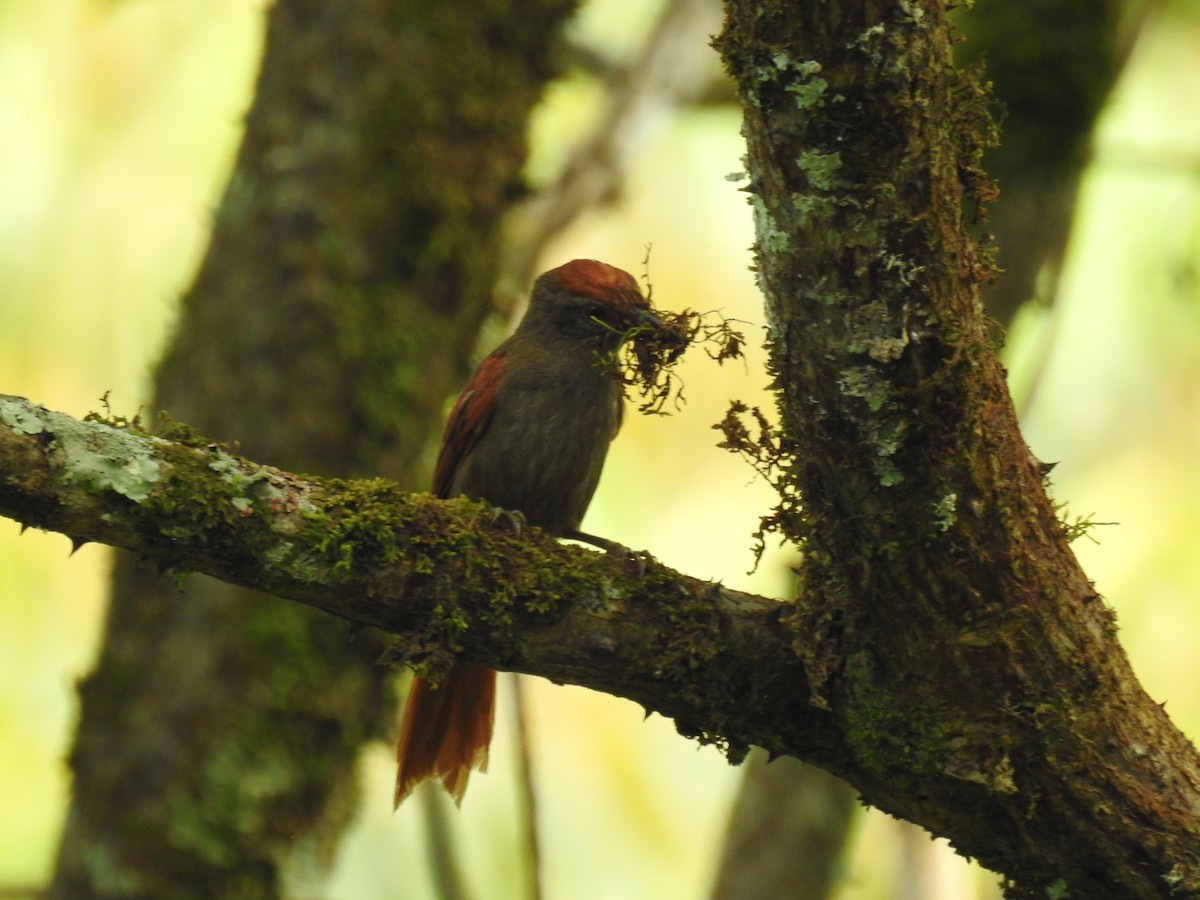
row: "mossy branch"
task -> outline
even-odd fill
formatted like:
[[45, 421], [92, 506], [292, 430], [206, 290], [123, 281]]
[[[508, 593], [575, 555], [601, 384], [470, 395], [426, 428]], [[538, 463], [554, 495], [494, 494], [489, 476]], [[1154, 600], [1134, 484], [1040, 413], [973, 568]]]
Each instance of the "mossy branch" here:
[[810, 706], [803, 667], [793, 651], [781, 603], [682, 575], [652, 561], [608, 555], [564, 544], [532, 527], [515, 534], [509, 521], [482, 503], [406, 493], [390, 482], [307, 478], [240, 458], [217, 444], [179, 443], [97, 421], [80, 421], [20, 398], [0, 395], [0, 513], [25, 525], [63, 533], [77, 545], [95, 541], [128, 550], [167, 569], [200, 573], [314, 606], [359, 626], [372, 626], [398, 636], [396, 656], [433, 672], [456, 657], [625, 696], [676, 720], [681, 733], [725, 746], [736, 759], [752, 742], [779, 753], [811, 754], [814, 745], [833, 740], [819, 724], [826, 714]]

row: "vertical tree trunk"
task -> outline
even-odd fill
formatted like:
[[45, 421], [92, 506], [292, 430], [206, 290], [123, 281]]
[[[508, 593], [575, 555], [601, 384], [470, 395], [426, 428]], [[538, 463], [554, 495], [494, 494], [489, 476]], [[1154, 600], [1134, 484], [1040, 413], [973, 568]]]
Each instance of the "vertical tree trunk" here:
[[968, 232], [966, 214], [991, 196], [978, 164], [987, 127], [984, 99], [971, 79], [953, 69], [944, 5], [930, 0], [817, 4], [730, 0], [725, 31], [717, 42], [742, 94], [760, 283], [766, 298], [783, 433], [780, 461], [789, 492], [775, 522], [804, 548], [803, 597], [791, 619], [803, 641], [815, 698], [828, 705], [847, 743], [837, 753], [818, 745], [806, 756], [852, 781], [867, 801], [955, 840], [956, 849], [1007, 875], [1011, 897], [1130, 898], [1200, 895], [1200, 826], [1194, 812], [1200, 781], [1200, 756], [1134, 679], [1108, 612], [1077, 565], [1042, 483], [1045, 471], [1021, 440], [978, 291], [989, 264]]
[[[1002, 277], [986, 287], [984, 297], [989, 313], [1006, 327], [1028, 299], [1051, 301], [1070, 233], [1079, 183], [1090, 159], [1090, 143], [1094, 125], [1126, 59], [1139, 23], [1121, 18], [1142, 18], [1148, 10], [1125, 10], [1114, 0], [1084, 3], [1061, 0], [1049, 4], [1004, 0], [977, 0], [956, 12], [968, 38], [956, 47], [956, 58], [965, 65], [986, 65], [984, 73], [1003, 109], [1001, 142], [984, 153], [987, 170], [997, 181], [1001, 192], [989, 208], [986, 230], [994, 234]], [[744, 778], [740, 802], [748, 814], [733, 817], [716, 894], [735, 895], [722, 885], [767, 884], [771, 897], [788, 893], [780, 879], [795, 871], [794, 894], [819, 897], [827, 891], [811, 881], [815, 874], [841, 864], [839, 860], [820, 859], [831, 844], [829, 829], [851, 823], [851, 816], [833, 815], [826, 828], [813, 832], [811, 821], [792, 812], [800, 791], [817, 789], [817, 809], [824, 809], [827, 783], [810, 778], [808, 767], [752, 767]], [[845, 787], [844, 803], [853, 804], [850, 787]], [[795, 773], [796, 785], [788, 785], [785, 772]], [[754, 852], [738, 851], [748, 845]]]
[[[529, 112], [550, 74], [551, 47], [572, 4], [555, 0], [509, 4], [281, 0], [272, 7], [262, 73], [234, 173], [221, 205], [207, 258], [186, 298], [174, 341], [157, 373], [153, 404], [215, 439], [237, 442], [254, 457], [296, 470], [348, 475], [380, 474], [418, 487], [443, 400], [465, 374], [479, 324], [489, 311], [500, 218], [519, 178]], [[58, 898], [317, 896], [356, 796], [353, 768], [362, 743], [393, 730], [392, 674], [376, 664], [381, 643], [373, 634], [350, 635], [341, 621], [263, 596], [250, 602], [233, 588], [195, 575], [179, 584], [121, 557], [100, 661], [81, 687], [82, 719], [73, 753], [74, 795], [51, 895]]]
[[824, 900], [838, 893], [845, 847], [858, 804], [855, 790], [841, 779], [818, 768], [785, 756], [768, 762], [766, 752], [754, 750], [744, 765], [745, 775], [734, 808], [711, 900], [774, 900], [785, 897]]

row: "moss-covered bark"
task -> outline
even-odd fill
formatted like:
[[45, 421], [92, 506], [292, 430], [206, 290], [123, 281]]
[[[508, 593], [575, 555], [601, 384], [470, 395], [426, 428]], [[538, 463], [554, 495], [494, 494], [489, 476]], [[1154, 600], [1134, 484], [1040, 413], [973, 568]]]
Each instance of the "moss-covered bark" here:
[[[725, 746], [736, 760], [752, 742], [780, 753], [836, 736], [828, 712], [813, 703], [780, 603], [675, 573], [645, 557], [600, 553], [562, 544], [534, 527], [516, 530], [484, 503], [403, 492], [393, 481], [311, 480], [231, 455], [218, 446], [182, 445], [45, 410], [25, 400], [0, 395], [0, 513], [30, 525], [124, 548], [179, 572], [186, 584], [200, 572], [317, 607], [358, 625], [375, 626], [402, 638], [392, 650], [434, 677], [456, 657], [581, 685], [637, 700], [649, 710], [673, 717], [683, 733]], [[190, 666], [185, 657], [164, 661], [164, 677], [176, 677]], [[256, 599], [229, 594], [230, 607], [251, 615]], [[346, 641], [347, 628], [328, 628]]]
[[[236, 442], [259, 458], [300, 471], [386, 474], [410, 485], [422, 483], [423, 458], [445, 398], [465, 375], [479, 325], [490, 308], [500, 216], [520, 177], [528, 114], [551, 72], [552, 47], [572, 2], [539, 0], [510, 4], [281, 0], [270, 8], [264, 63], [236, 166], [217, 215], [209, 252], [184, 304], [174, 340], [157, 372], [152, 409], [165, 409], [215, 438]], [[376, 663], [381, 645], [367, 633], [351, 641], [339, 621], [263, 596], [251, 602], [231, 587], [195, 577], [181, 586], [123, 558], [117, 565], [111, 610], [98, 667], [81, 685], [82, 719], [72, 756], [74, 795], [52, 896], [263, 897], [317, 891], [355, 801], [355, 762], [361, 743], [393, 729], [391, 674]], [[182, 496], [173, 514], [186, 516], [191, 498]]]
[[767, 3], [733, 0], [719, 46], [743, 96], [751, 197], [757, 219], [759, 280], [767, 300], [783, 428], [788, 437], [787, 475], [804, 498], [803, 513], [779, 520], [804, 549], [804, 597], [794, 612], [814, 688], [833, 713], [846, 740], [830, 758], [817, 745], [800, 754], [846, 776], [871, 803], [951, 837], [958, 850], [1007, 875], [1011, 896], [1159, 897], [1200, 895], [1200, 829], [1195, 814], [1200, 766], [1194, 749], [1139, 687], [1115, 638], [1112, 617], [1079, 569], [1044, 491], [1042, 467], [1022, 442], [978, 296], [988, 262], [968, 233], [964, 214], [990, 194], [978, 166], [986, 127], [982, 96], [970, 79], [953, 68], [943, 6], [932, 2], [828, 4]]
[[[991, 88], [1001, 123], [999, 142], [986, 149], [983, 164], [1000, 189], [978, 230], [993, 233], [997, 265], [1004, 275], [985, 286], [984, 299], [988, 312], [1005, 328], [1028, 299], [1052, 300], [1069, 236], [1080, 179], [1090, 159], [1089, 145], [1093, 128], [1148, 7], [1111, 0], [1084, 3], [1079, 0], [974, 0], [951, 11], [967, 37], [955, 47], [957, 62], [978, 69]], [[732, 819], [715, 896], [777, 896], [787, 893], [782, 878], [794, 877], [793, 892], [816, 899], [836, 890], [836, 881], [827, 874], [823, 885], [817, 876], [841, 863], [819, 848], [830, 845], [829, 827], [815, 832], [811, 816], [796, 811], [810, 805], [844, 827], [853, 821], [843, 810], [831, 810], [832, 797], [840, 796], [847, 807], [854, 802], [848, 786], [841, 796], [828, 780], [812, 776], [812, 767], [748, 767], [737, 814]], [[795, 772], [795, 785], [789, 785], [781, 772]], [[804, 796], [809, 789], [815, 793], [810, 804]]]

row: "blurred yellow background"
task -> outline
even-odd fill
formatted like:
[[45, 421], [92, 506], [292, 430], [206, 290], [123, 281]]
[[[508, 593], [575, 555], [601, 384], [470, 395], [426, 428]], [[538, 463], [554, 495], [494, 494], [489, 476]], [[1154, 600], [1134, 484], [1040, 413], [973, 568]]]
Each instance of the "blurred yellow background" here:
[[[199, 259], [250, 97], [263, 30], [263, 0], [7, 0], [0, 13], [0, 389], [78, 415], [98, 409], [106, 391], [116, 412], [132, 416], [148, 392], [148, 373], [169, 331], [174, 305]], [[1077, 513], [1110, 523], [1074, 545], [1089, 574], [1119, 614], [1123, 640], [1147, 689], [1193, 738], [1200, 732], [1200, 313], [1200, 79], [1200, 10], [1162, 16], [1144, 37], [1102, 121], [1057, 308], [1023, 313], [1006, 350], [1029, 444], [1039, 459], [1056, 460], [1055, 496]], [[587, 900], [704, 897], [719, 857], [722, 832], [739, 775], [717, 752], [678, 738], [670, 723], [614, 698], [529, 680], [548, 897]], [[0, 521], [0, 818], [0, 889], [47, 880], [69, 789], [63, 760], [76, 710], [73, 682], [91, 666], [106, 596], [107, 554], [90, 545], [68, 559], [69, 541]], [[614, 449], [587, 526], [691, 574], [782, 597], [788, 592], [785, 552], [775, 551], [751, 577], [751, 533], [771, 494], [740, 461], [715, 448], [714, 424], [734, 397], [762, 403], [761, 351], [745, 365], [693, 360], [684, 373], [688, 406], [669, 418], [632, 417]], [[579, 255], [601, 258], [640, 274], [646, 243], [657, 305], [723, 310], [748, 322], [754, 345], [763, 319], [748, 266], [753, 235], [744, 196], [723, 176], [742, 168], [737, 112], [712, 108], [684, 112], [647, 137], [621, 204], [579, 223], [550, 247], [542, 269]], [[340, 900], [428, 896], [415, 804], [391, 814], [391, 748], [376, 747], [363, 756], [367, 798], [344, 849], [329, 896]], [[490, 775], [475, 778], [458, 822], [470, 879], [482, 898], [520, 897], [521, 880], [511, 838], [511, 709], [503, 698]], [[890, 820], [875, 813], [859, 826], [840, 898], [890, 898], [906, 846]], [[591, 119], [599, 97], [580, 79], [554, 87], [535, 125], [534, 171], [545, 170]], [[585, 36], [631, 52], [652, 20], [651, 4], [593, 0], [574, 27]], [[934, 863], [940, 898], [967, 898], [996, 882], [942, 849]]]

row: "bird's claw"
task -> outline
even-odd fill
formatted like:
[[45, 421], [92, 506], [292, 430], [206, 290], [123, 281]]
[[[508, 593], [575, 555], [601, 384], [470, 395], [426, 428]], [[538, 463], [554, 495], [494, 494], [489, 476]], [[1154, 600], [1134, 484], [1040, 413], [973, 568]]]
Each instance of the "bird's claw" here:
[[627, 551], [627, 558], [635, 562], [639, 579], [643, 578], [649, 565], [656, 561], [650, 552], [645, 550], [635, 551]]
[[513, 532], [516, 537], [520, 537], [524, 528], [527, 524], [527, 520], [522, 512], [518, 510], [511, 510], [498, 507], [492, 507], [492, 514], [491, 523], [494, 527], [502, 518], [507, 521]]
[[649, 564], [655, 561], [653, 556], [649, 552], [644, 550], [636, 551], [608, 539], [578, 531], [573, 531], [563, 536], [570, 539], [589, 544], [605, 552], [610, 555], [622, 557], [635, 563], [639, 578], [644, 577]]

